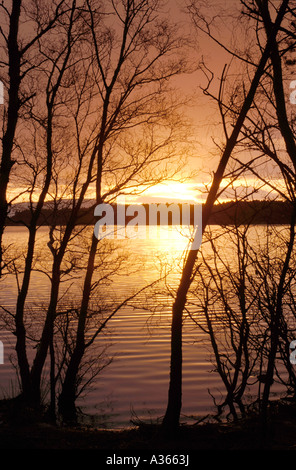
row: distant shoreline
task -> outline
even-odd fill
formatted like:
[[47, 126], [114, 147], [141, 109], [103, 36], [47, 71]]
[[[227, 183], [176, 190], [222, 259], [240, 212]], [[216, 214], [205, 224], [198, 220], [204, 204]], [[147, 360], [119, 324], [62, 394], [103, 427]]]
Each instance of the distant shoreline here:
[[[257, 200], [253, 201], [241, 201], [237, 202], [233, 201], [225, 202], [214, 206], [208, 225], [244, 225], [248, 224], [253, 225], [286, 225], [291, 223], [292, 212], [293, 208], [292, 204], [284, 201], [266, 201]], [[57, 211], [53, 211], [52, 207], [52, 203], [45, 203], [44, 207], [38, 221], [38, 226], [67, 225], [71, 211], [71, 207], [67, 207], [65, 201], [58, 207]], [[26, 208], [22, 210], [14, 210], [12, 216], [7, 218], [7, 226], [15, 226], [30, 225], [31, 215], [30, 209]], [[100, 219], [94, 216], [94, 212], [95, 204], [90, 204], [90, 206], [81, 208], [79, 212], [76, 225], [93, 225]], [[157, 225], [175, 225], [172, 221], [172, 216], [169, 210], [171, 203], [165, 203], [168, 209], [168, 214], [167, 223], [163, 224], [158, 216]], [[149, 212], [151, 204], [142, 204], [147, 214], [146, 225], [148, 225]], [[194, 205], [190, 203], [190, 222], [193, 224]], [[117, 206], [113, 205], [115, 216], [115, 221], [114, 225], [117, 225], [116, 215], [117, 213]], [[125, 222], [127, 223], [133, 219], [136, 215], [126, 217]], [[182, 209], [182, 203], [177, 203], [181, 211]]]

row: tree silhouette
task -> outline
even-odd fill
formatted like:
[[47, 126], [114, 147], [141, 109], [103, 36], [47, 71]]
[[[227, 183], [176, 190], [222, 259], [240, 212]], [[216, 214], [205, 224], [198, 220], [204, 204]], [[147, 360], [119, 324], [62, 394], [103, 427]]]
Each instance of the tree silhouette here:
[[[163, 421], [163, 426], [169, 430], [174, 429], [179, 426], [180, 414], [182, 402], [182, 333], [183, 313], [186, 302], [188, 291], [192, 281], [195, 262], [198, 250], [190, 250], [186, 259], [180, 282], [173, 307], [171, 342], [171, 366], [169, 392], [167, 409]], [[225, 147], [211, 185], [203, 210], [202, 233], [207, 225], [214, 204], [217, 198], [220, 185], [224, 175], [225, 169], [238, 139], [248, 112], [253, 102], [260, 80], [264, 73], [266, 65], [283, 19], [287, 10], [288, 1], [283, 1], [278, 10], [276, 19], [272, 26], [272, 30], [268, 37], [260, 59], [251, 82], [248, 93], [246, 95], [232, 130], [229, 136], [225, 136], [226, 140]]]

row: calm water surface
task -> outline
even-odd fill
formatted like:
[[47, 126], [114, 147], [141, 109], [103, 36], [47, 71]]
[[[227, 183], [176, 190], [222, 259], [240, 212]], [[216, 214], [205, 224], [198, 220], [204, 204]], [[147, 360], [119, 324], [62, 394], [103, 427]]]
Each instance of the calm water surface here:
[[[140, 302], [136, 303], [138, 308], [126, 307], [116, 314], [108, 325], [108, 329], [100, 339], [100, 345], [108, 345], [108, 355], [113, 358], [112, 362], [99, 374], [87, 395], [77, 401], [83, 411], [94, 416], [93, 421], [94, 425], [109, 428], [117, 428], [129, 426], [132, 419], [148, 420], [161, 418], [165, 411], [168, 391], [170, 360], [170, 339], [171, 299], [160, 293], [145, 300], [156, 309], [153, 314], [142, 307]], [[215, 396], [218, 402], [224, 391], [218, 375], [213, 370], [210, 347], [207, 336], [188, 321], [184, 328], [183, 404], [181, 420], [189, 422], [216, 411], [210, 393]], [[167, 279], [171, 290], [178, 285], [182, 263], [182, 256], [188, 240], [177, 232], [172, 236], [163, 235], [157, 239], [120, 241], [122, 247], [125, 243], [127, 248], [141, 264], [141, 271], [117, 278], [111, 289], [117, 294], [125, 294], [130, 292], [137, 286], [150, 282], [159, 277], [159, 265], [175, 263], [173, 271]], [[2, 394], [11, 395], [16, 389], [15, 370], [11, 362], [15, 363], [14, 336], [4, 328], [0, 333], [0, 338], [4, 344], [5, 362], [0, 367], [0, 381]], [[48, 301], [49, 281], [46, 275], [36, 272], [33, 277], [32, 287], [29, 294], [29, 301], [33, 306]], [[12, 276], [6, 278], [1, 284], [1, 305], [14, 311], [17, 288], [16, 279]], [[9, 227], [5, 233], [6, 241], [12, 245], [14, 250], [23, 250], [26, 240], [26, 231], [22, 228]], [[47, 252], [45, 258], [50, 260], [50, 253], [47, 247], [47, 228], [41, 228], [38, 237], [38, 246]]]

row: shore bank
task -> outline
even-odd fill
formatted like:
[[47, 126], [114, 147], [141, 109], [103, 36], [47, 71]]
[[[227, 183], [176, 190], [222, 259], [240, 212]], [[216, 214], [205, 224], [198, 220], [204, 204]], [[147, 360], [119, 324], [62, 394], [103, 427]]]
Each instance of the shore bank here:
[[116, 431], [73, 426], [59, 426], [47, 423], [46, 421], [30, 419], [22, 421], [15, 416], [11, 419], [11, 409], [9, 415], [4, 412], [1, 406], [0, 449], [89, 449], [107, 451], [126, 451], [133, 450], [157, 452], [168, 452], [172, 451], [175, 453], [205, 450], [244, 450], [248, 449], [275, 450], [296, 450], [296, 404], [275, 403], [272, 408], [266, 428], [264, 430], [259, 417], [250, 416], [233, 423], [209, 423], [205, 422], [195, 425], [181, 426], [177, 433], [169, 435], [165, 434], [160, 425], [154, 425], [140, 424], [131, 429]]

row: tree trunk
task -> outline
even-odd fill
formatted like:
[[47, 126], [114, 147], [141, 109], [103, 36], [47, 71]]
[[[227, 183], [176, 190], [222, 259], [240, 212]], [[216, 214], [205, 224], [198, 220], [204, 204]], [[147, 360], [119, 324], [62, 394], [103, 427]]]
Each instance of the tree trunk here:
[[79, 315], [75, 347], [69, 363], [59, 400], [59, 411], [65, 419], [73, 419], [75, 415], [75, 409], [77, 376], [79, 369], [85, 350], [85, 328], [91, 290], [92, 281], [92, 277], [94, 269], [96, 253], [98, 243], [98, 239], [93, 234], [92, 243], [89, 254], [87, 270], [84, 283], [83, 294]]
[[[269, 353], [267, 369], [262, 401], [262, 416], [264, 424], [266, 424], [267, 418], [267, 411], [270, 391], [273, 380], [275, 361], [278, 348], [280, 330], [280, 323], [282, 315], [282, 303], [284, 292], [284, 284], [294, 243], [295, 233], [294, 234], [295, 214], [295, 209], [291, 220], [290, 233], [290, 238], [283, 268], [277, 294], [277, 304], [271, 323], [271, 345]], [[288, 120], [285, 99], [285, 94], [283, 86], [283, 79], [281, 57], [278, 45], [274, 37], [272, 43], [272, 47], [270, 56], [273, 70], [273, 85], [276, 104], [276, 110], [280, 131], [285, 143], [286, 149], [295, 170], [296, 168], [296, 148], [294, 135]], [[259, 11], [262, 17], [265, 30], [267, 37], [270, 37], [273, 25], [268, 7], [268, 2], [258, 2]]]
[[[182, 397], [182, 325], [183, 311], [185, 306], [190, 285], [192, 281], [193, 268], [197, 257], [198, 250], [190, 250], [183, 270], [173, 309], [171, 337], [171, 359], [170, 380], [167, 409], [162, 423], [165, 428], [170, 430], [179, 426]], [[273, 43], [286, 10], [287, 6], [289, 0], [284, 0], [281, 6], [271, 34], [268, 40], [260, 61], [251, 84], [250, 88], [230, 137], [228, 140], [216, 172], [203, 210], [202, 231], [203, 234], [207, 225], [224, 173], [227, 164], [231, 154], [236, 144], [238, 136], [254, 98], [260, 79], [264, 72], [265, 67], [270, 54], [271, 47]]]
[[162, 425], [168, 429], [174, 429], [178, 427], [182, 404], [182, 325], [183, 321], [182, 314], [184, 307], [178, 306], [177, 302], [174, 302], [171, 331], [171, 365], [170, 380], [168, 396], [168, 403], [166, 413]]
[[6, 223], [6, 219], [8, 211], [7, 192], [11, 169], [14, 163], [12, 157], [12, 153], [19, 110], [20, 65], [20, 55], [18, 45], [18, 32], [21, 4], [21, 0], [16, 0], [12, 2], [12, 9], [10, 17], [9, 33], [7, 45], [8, 49], [9, 73], [8, 107], [7, 116], [7, 125], [2, 142], [2, 154], [0, 170], [0, 278], [2, 273], [3, 261], [3, 235]]
[[28, 245], [26, 257], [24, 273], [21, 287], [18, 295], [17, 302], [15, 319], [16, 331], [15, 329], [16, 341], [16, 349], [21, 380], [22, 392], [24, 396], [30, 397], [31, 393], [30, 366], [27, 358], [26, 341], [26, 331], [24, 323], [24, 309], [29, 287], [30, 280], [31, 276], [37, 228], [37, 222], [42, 209], [43, 205], [48, 189], [51, 176], [51, 164], [52, 158], [50, 158], [50, 163], [46, 180], [46, 183], [40, 197], [35, 211], [30, 224]]
[[290, 237], [284, 262], [277, 291], [277, 298], [275, 311], [270, 325], [271, 335], [270, 342], [271, 340], [271, 345], [268, 357], [268, 362], [266, 374], [266, 378], [263, 392], [262, 405], [262, 417], [264, 425], [266, 425], [267, 421], [268, 404], [269, 400], [270, 391], [273, 381], [276, 356], [278, 349], [281, 325], [283, 306], [283, 298], [285, 294], [285, 284], [286, 278], [289, 268], [290, 262], [294, 247], [295, 239], [296, 206], [294, 209], [291, 220], [290, 229]]
[[77, 380], [77, 376], [79, 369], [80, 364], [84, 354], [84, 345], [79, 342], [76, 346], [71, 358], [63, 385], [61, 394], [60, 394], [58, 403], [59, 411], [66, 422], [70, 421], [72, 422], [76, 420], [76, 406], [75, 404], [77, 396], [76, 390]]
[[60, 282], [60, 267], [59, 262], [55, 259], [54, 265], [51, 295], [50, 302], [41, 338], [31, 371], [32, 391], [32, 397], [37, 406], [41, 400], [41, 380], [42, 372], [46, 359], [51, 340], [53, 336], [53, 328], [56, 312]]

